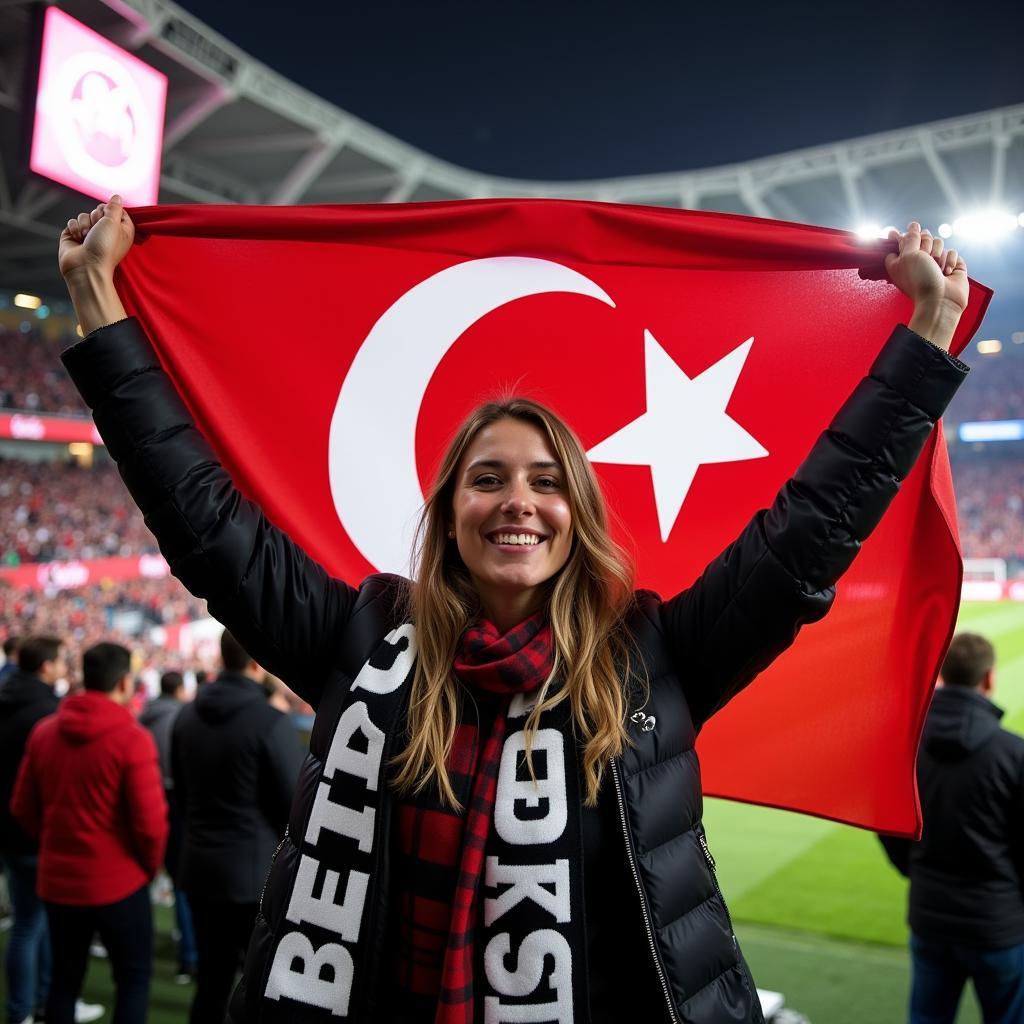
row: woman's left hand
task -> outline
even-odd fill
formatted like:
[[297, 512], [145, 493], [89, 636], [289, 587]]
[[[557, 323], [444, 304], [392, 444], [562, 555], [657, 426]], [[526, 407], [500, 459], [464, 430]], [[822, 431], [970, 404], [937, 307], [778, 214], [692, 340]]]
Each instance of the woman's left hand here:
[[888, 239], [899, 242], [899, 252], [886, 255], [885, 267], [891, 281], [915, 303], [915, 314], [909, 326], [918, 333], [948, 351], [953, 333], [968, 302], [969, 285], [965, 260], [953, 248], [943, 253], [944, 243], [941, 238], [935, 238], [917, 222], [911, 222], [904, 234], [892, 229]]

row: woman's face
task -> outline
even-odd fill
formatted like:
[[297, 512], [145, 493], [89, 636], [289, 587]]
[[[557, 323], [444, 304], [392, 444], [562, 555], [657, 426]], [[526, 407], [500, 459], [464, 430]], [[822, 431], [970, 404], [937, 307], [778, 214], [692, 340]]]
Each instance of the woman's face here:
[[480, 430], [465, 453], [456, 474], [451, 527], [460, 553], [478, 592], [485, 613], [501, 629], [507, 629], [539, 608], [543, 595], [542, 586], [563, 568], [571, 550], [572, 522], [564, 472], [541, 429], [516, 419], [502, 419]]

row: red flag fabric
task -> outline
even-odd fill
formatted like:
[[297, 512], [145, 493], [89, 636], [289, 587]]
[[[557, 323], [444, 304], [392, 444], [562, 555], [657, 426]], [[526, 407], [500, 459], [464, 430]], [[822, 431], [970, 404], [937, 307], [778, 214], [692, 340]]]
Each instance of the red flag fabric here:
[[[846, 232], [719, 214], [548, 200], [491, 200], [399, 206], [264, 208], [190, 206], [134, 209], [138, 240], [119, 270], [119, 291], [144, 325], [201, 427], [243, 491], [332, 573], [355, 584], [372, 571], [406, 571], [412, 523], [447, 440], [466, 413], [479, 402], [509, 390], [544, 401], [567, 419], [588, 448], [628, 546], [636, 552], [640, 584], [668, 596], [689, 585], [757, 510], [767, 505], [861, 377], [897, 322], [908, 322], [911, 303], [884, 278], [883, 260], [892, 243], [864, 243]], [[946, 449], [937, 430], [886, 516], [840, 585], [835, 608], [704, 729], [700, 742], [706, 793], [796, 810], [904, 836], [917, 834], [921, 822], [913, 776], [916, 748], [935, 677], [954, 624], [962, 570]], [[960, 352], [979, 324], [991, 292], [974, 282], [953, 348]]]

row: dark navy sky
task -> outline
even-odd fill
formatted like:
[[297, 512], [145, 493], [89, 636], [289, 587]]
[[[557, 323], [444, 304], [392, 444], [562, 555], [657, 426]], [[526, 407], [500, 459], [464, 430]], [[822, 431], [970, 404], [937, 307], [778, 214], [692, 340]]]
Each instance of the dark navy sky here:
[[1017, 2], [833, 2], [806, 3], [674, 2], [570, 2], [527, 0], [318, 2], [249, 0], [177, 0], [247, 52], [316, 93], [430, 153], [481, 171], [518, 177], [565, 179], [657, 172], [723, 164], [1024, 101], [1024, 4]]

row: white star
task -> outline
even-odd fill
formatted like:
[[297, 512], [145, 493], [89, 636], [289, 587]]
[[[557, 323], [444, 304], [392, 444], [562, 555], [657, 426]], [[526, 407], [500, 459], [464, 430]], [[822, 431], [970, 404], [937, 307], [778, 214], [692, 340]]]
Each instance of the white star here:
[[650, 466], [662, 541], [666, 542], [701, 464], [749, 460], [770, 454], [758, 441], [725, 412], [754, 339], [747, 340], [691, 381], [649, 331], [645, 331], [646, 412], [587, 452], [592, 462]]

